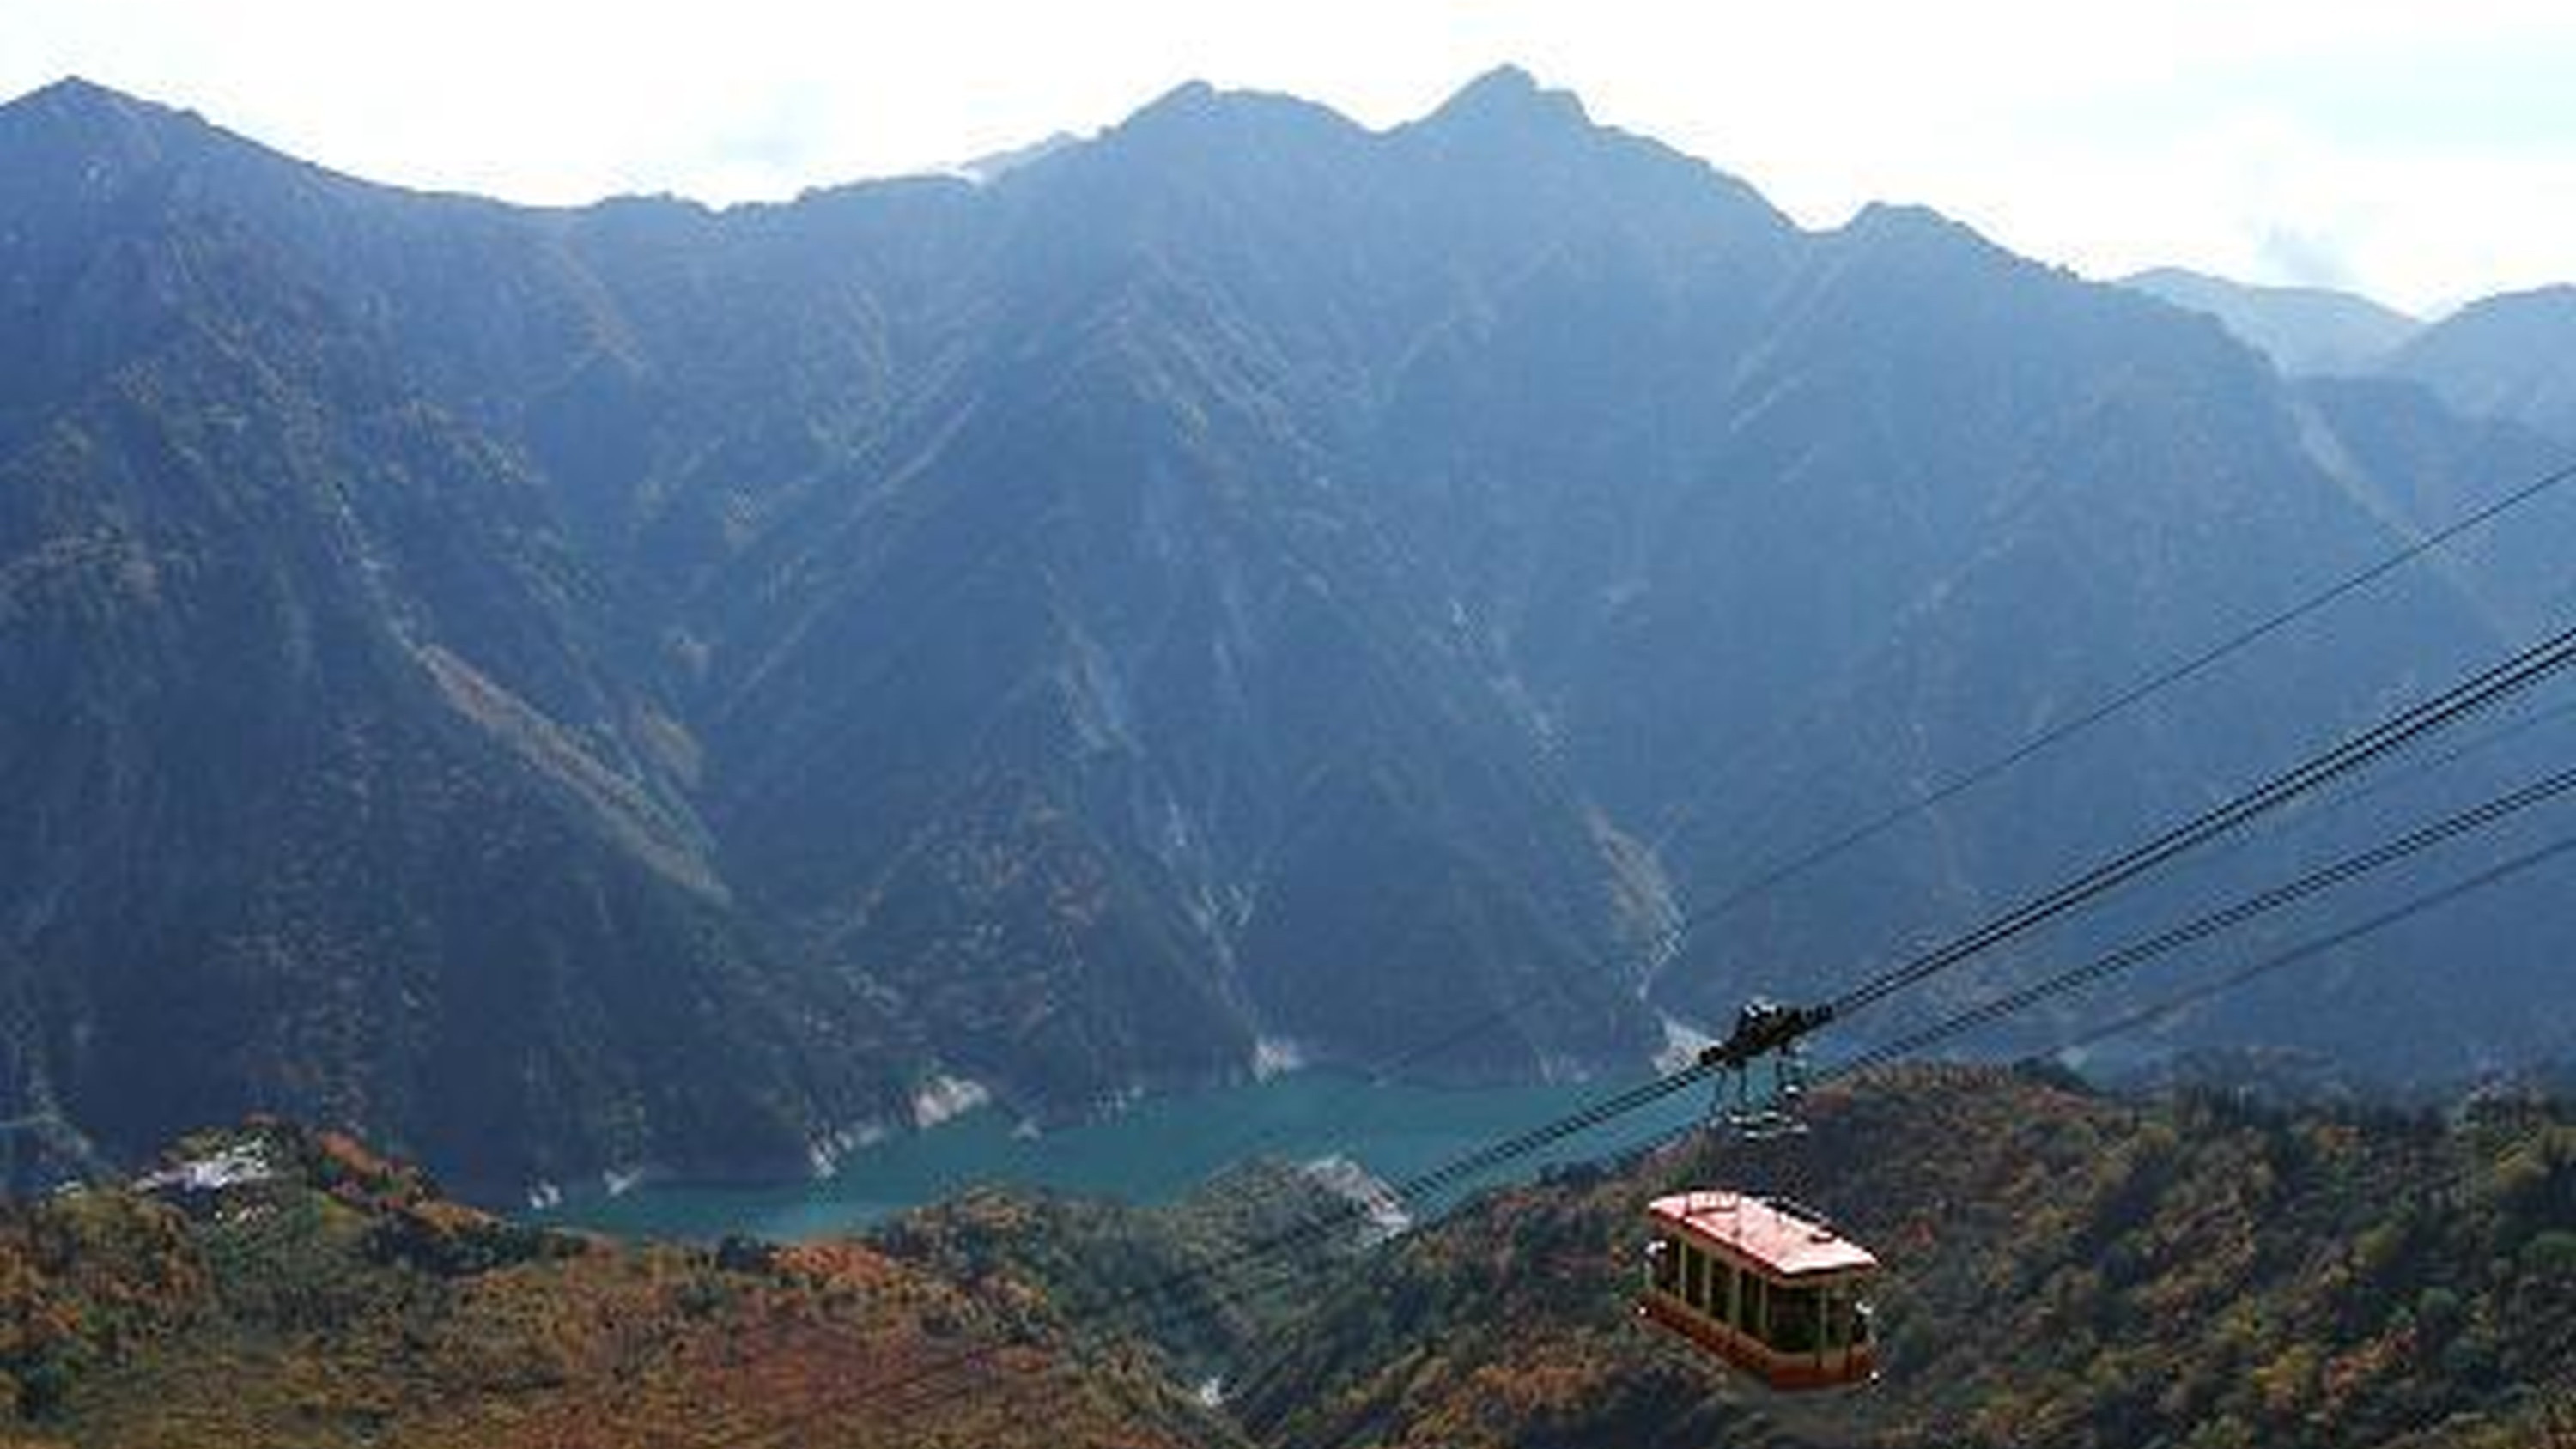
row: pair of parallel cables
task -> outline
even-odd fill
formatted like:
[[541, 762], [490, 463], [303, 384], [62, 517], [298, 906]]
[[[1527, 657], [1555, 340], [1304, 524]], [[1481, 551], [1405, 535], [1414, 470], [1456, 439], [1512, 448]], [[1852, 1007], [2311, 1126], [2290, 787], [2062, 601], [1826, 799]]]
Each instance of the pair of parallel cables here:
[[[2576, 626], [2559, 630], [2326, 750], [1815, 1006], [1790, 1009], [1709, 1048], [1689, 1065], [1454, 1157], [1387, 1188], [1396, 1203], [1433, 1202], [1503, 1167], [1600, 1128], [1785, 1048], [1813, 1031], [1924, 983], [2432, 736], [2515, 698], [2576, 664]], [[1680, 917], [1648, 943], [1649, 954], [1677, 946], [1692, 930], [2188, 679], [2575, 478], [2574, 464], [2553, 471], [2171, 665], [1980, 765], [1967, 769], [1745, 881], [1703, 910]], [[1831, 1069], [1839, 1076], [1902, 1059], [2477, 832], [2576, 789], [2576, 769], [2545, 777], [2298, 877], [1887, 1042]], [[1095, 1318], [1149, 1309], [1137, 1330], [1148, 1338], [1264, 1288], [1258, 1284], [1182, 1298], [1177, 1294], [1365, 1227], [1384, 1204], [1352, 1200], [1093, 1306]], [[2060, 1050], [2163, 1020], [2211, 996], [2315, 958], [2467, 895], [2530, 872], [2576, 848], [2572, 834], [2079, 1036]], [[973, 1347], [860, 1388], [876, 1412], [918, 1414], [949, 1398], [939, 1381], [991, 1359], [999, 1348]], [[1543, 991], [1500, 1007], [1379, 1069], [1392, 1072], [1495, 1026], [1538, 999]]]

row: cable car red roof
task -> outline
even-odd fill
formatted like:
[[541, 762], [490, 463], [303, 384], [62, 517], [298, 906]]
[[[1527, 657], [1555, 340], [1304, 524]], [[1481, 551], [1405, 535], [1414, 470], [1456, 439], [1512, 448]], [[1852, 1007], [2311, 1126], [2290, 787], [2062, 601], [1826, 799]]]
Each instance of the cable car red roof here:
[[1826, 1226], [1755, 1197], [1724, 1191], [1698, 1191], [1656, 1198], [1649, 1205], [1650, 1217], [1710, 1238], [1784, 1277], [1878, 1266], [1873, 1254], [1837, 1235]]

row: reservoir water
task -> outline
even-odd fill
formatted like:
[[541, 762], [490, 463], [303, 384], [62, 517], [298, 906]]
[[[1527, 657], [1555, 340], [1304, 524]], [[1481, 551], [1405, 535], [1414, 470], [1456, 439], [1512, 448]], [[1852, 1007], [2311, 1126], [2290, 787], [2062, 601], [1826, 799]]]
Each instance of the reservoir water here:
[[[1146, 1204], [1170, 1201], [1236, 1163], [1265, 1156], [1294, 1162], [1341, 1155], [1384, 1181], [1398, 1182], [1612, 1094], [1627, 1083], [1603, 1082], [1463, 1090], [1383, 1083], [1318, 1071], [1285, 1075], [1265, 1082], [1147, 1099], [1106, 1120], [1035, 1134], [1015, 1132], [1008, 1116], [990, 1109], [847, 1154], [834, 1174], [803, 1183], [757, 1188], [645, 1184], [619, 1195], [577, 1196], [530, 1219], [627, 1235], [707, 1240], [732, 1232], [784, 1240], [861, 1230], [901, 1211], [982, 1185], [1040, 1187]], [[1520, 1161], [1488, 1183], [1529, 1177], [1546, 1164], [1608, 1155], [1687, 1121], [1706, 1104], [1696, 1090]]]

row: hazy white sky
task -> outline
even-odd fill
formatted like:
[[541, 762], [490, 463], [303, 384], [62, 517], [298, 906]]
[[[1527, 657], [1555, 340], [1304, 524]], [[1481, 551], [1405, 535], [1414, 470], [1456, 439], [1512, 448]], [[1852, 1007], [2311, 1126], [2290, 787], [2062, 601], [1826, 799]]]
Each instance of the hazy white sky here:
[[1950, 0], [1939, 4], [1820, 0], [1757, 6], [1701, 0], [1260, 0], [914, 0], [906, 4], [553, 0], [0, 0], [0, 93], [14, 95], [70, 73], [192, 108], [259, 140], [376, 180], [572, 202], [618, 191], [670, 191], [714, 201], [789, 195], [804, 186], [927, 167], [1113, 121], [1185, 78], [1298, 93], [1380, 126], [1415, 117], [1472, 76], [1508, 59], [1581, 94], [1596, 118], [1661, 138], [1748, 179], [1808, 225], [1836, 225], [1869, 198], [1929, 203], [2020, 250], [2100, 276], [2171, 261], [2256, 280], [2354, 286], [2421, 313], [2496, 290], [2576, 278], [2576, 6], [2558, 0]]

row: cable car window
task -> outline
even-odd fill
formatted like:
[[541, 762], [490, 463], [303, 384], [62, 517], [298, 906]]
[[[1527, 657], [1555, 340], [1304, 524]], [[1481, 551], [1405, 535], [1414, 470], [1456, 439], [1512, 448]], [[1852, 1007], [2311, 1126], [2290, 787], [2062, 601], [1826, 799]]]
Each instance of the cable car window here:
[[1822, 1345], [1829, 1350], [1841, 1349], [1849, 1343], [1850, 1299], [1847, 1287], [1838, 1283], [1824, 1289], [1823, 1300]]
[[1659, 1291], [1669, 1294], [1677, 1291], [1681, 1269], [1681, 1246], [1670, 1237], [1656, 1238], [1649, 1247], [1653, 1286]]
[[1732, 1322], [1735, 1312], [1736, 1286], [1741, 1276], [1734, 1266], [1721, 1260], [1715, 1266], [1715, 1276], [1711, 1282], [1709, 1312], [1711, 1317], [1722, 1322]]
[[1774, 1348], [1785, 1353], [1810, 1353], [1819, 1347], [1819, 1293], [1812, 1287], [1780, 1288], [1770, 1295], [1770, 1331], [1765, 1340]]
[[1708, 1261], [1696, 1247], [1684, 1246], [1684, 1300], [1695, 1309], [1704, 1309], [1706, 1302], [1706, 1285]]
[[1747, 1271], [1741, 1278], [1741, 1290], [1735, 1325], [1748, 1335], [1757, 1338], [1765, 1337], [1764, 1330], [1767, 1282]]

